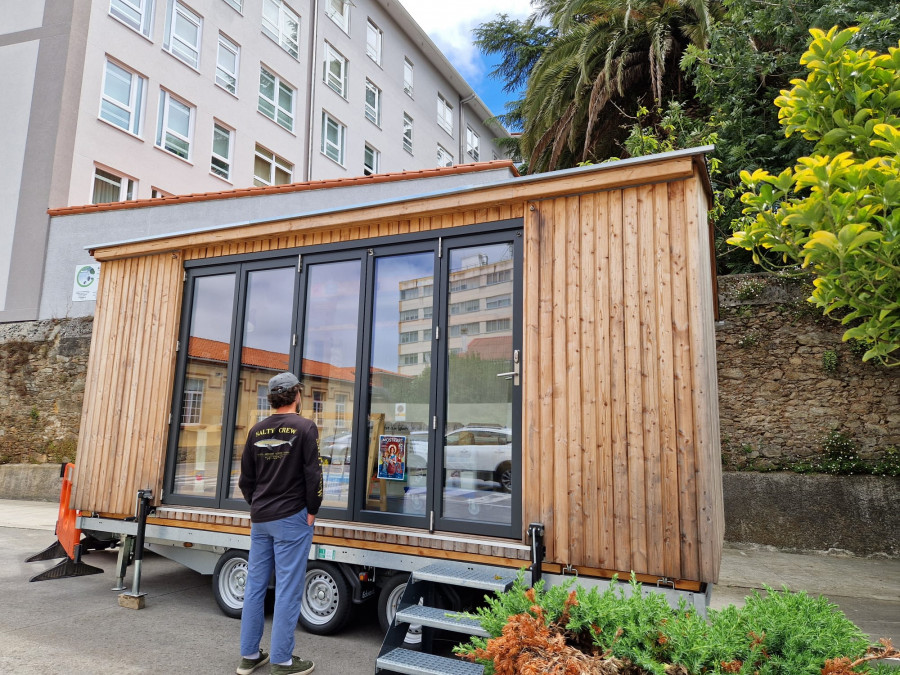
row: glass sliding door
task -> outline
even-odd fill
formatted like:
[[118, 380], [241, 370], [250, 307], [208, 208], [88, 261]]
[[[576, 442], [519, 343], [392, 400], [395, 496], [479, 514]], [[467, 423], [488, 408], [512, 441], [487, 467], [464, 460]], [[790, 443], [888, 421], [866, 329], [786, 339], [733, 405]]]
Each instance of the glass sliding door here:
[[518, 502], [519, 453], [513, 430], [518, 428], [517, 403], [520, 386], [516, 356], [519, 338], [515, 313], [517, 292], [514, 241], [473, 245], [450, 249], [445, 268], [445, 313], [446, 339], [442, 345], [442, 389], [444, 396], [443, 434], [439, 439], [438, 455], [442, 471], [440, 478], [440, 521], [443, 527], [479, 532], [485, 525], [508, 526], [513, 522], [513, 494]]
[[371, 326], [369, 338], [367, 459], [365, 469], [365, 510], [384, 513], [425, 516], [428, 503], [427, 479], [428, 475], [429, 439], [432, 416], [431, 389], [432, 324], [434, 285], [435, 253], [430, 250], [425, 252], [375, 257], [371, 298]]
[[236, 288], [236, 273], [195, 277], [191, 291], [190, 327], [187, 342], [187, 355], [182, 388], [179, 420], [172, 493], [194, 498], [216, 498], [221, 454], [223, 425], [227, 395], [228, 367], [231, 344], [233, 311]]
[[358, 354], [360, 301], [362, 270], [362, 261], [358, 258], [332, 262], [314, 262], [306, 265], [301, 372], [300, 378], [304, 388], [301, 414], [316, 423], [319, 431], [320, 456], [322, 460], [324, 487], [323, 508], [345, 509], [349, 508], [353, 446], [354, 410]]
[[251, 270], [246, 275], [239, 377], [236, 412], [234, 419], [232, 438], [232, 451], [228, 481], [225, 487], [226, 499], [244, 500], [237, 485], [244, 446], [249, 429], [271, 413], [267, 398], [269, 379], [276, 374], [288, 370], [292, 336], [294, 285], [297, 270], [292, 266], [283, 268]]

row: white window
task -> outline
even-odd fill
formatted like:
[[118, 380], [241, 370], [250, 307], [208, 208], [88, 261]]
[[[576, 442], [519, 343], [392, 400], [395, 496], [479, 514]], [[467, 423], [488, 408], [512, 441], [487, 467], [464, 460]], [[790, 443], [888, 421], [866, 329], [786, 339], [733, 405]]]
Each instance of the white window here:
[[160, 95], [156, 145], [161, 148], [183, 159], [189, 159], [194, 120], [195, 108], [173, 96], [165, 90], [161, 90]]
[[269, 390], [267, 384], [257, 384], [257, 401], [256, 420], [260, 421], [268, 417], [269, 412], [271, 409], [268, 400], [268, 396]]
[[347, 60], [332, 46], [326, 42], [324, 52], [323, 79], [326, 84], [341, 96], [347, 98]]
[[230, 93], [236, 94], [239, 66], [239, 56], [240, 50], [239, 46], [220, 32], [218, 42], [216, 80], [216, 84], [220, 86]]
[[232, 6], [237, 11], [242, 13], [243, 7], [243, 0], [225, 0], [228, 4]]
[[167, 16], [167, 23], [164, 48], [175, 56], [194, 68], [199, 68], [199, 58], [202, 30], [202, 19], [178, 0], [170, 0]]
[[370, 175], [378, 173], [380, 161], [380, 152], [366, 143], [364, 150], [364, 175]]
[[349, 0], [327, 0], [325, 7], [326, 15], [334, 21], [344, 32], [348, 32], [349, 22]]
[[415, 330], [413, 331], [405, 331], [399, 333], [399, 343], [402, 344], [414, 343], [419, 341], [419, 332]]
[[466, 145], [467, 153], [471, 156], [473, 160], [478, 161], [480, 153], [480, 142], [479, 135], [471, 129], [471, 127], [467, 126], [466, 137]]
[[294, 96], [295, 90], [281, 80], [279, 76], [272, 73], [264, 67], [260, 67], [260, 76], [258, 110], [262, 113], [289, 131], [293, 132], [294, 118]]
[[347, 428], [347, 412], [348, 394], [335, 394], [335, 428]]
[[440, 126], [446, 131], [452, 135], [453, 125], [453, 116], [452, 107], [444, 97], [440, 94], [438, 94], [437, 105], [437, 120]]
[[142, 34], [147, 37], [150, 37], [153, 15], [153, 0], [110, 0], [110, 7], [109, 11], [110, 15], [118, 19], [134, 30]]
[[201, 420], [201, 414], [204, 389], [204, 381], [197, 378], [186, 378], [183, 403], [181, 424], [199, 424]]
[[255, 149], [254, 170], [254, 185], [259, 186], [288, 184], [292, 182], [293, 165], [283, 158], [257, 144]]
[[417, 307], [416, 309], [406, 310], [400, 312], [400, 321], [402, 322], [415, 320], [419, 320], [419, 310]]
[[146, 88], [146, 79], [126, 69], [107, 59], [106, 63], [100, 109], [100, 118], [135, 135], [140, 135], [141, 129], [143, 101]]
[[262, 29], [264, 33], [274, 40], [284, 49], [296, 59], [299, 59], [299, 16], [281, 0], [263, 0], [262, 21]]
[[507, 318], [507, 319], [488, 320], [485, 324], [485, 332], [487, 333], [507, 331], [511, 330], [511, 320]]
[[370, 81], [367, 78], [366, 83], [365, 106], [365, 117], [380, 127], [381, 121], [381, 90]]
[[230, 173], [232, 161], [233, 139], [234, 131], [216, 122], [214, 123], [212, 149], [210, 171], [215, 175], [227, 180], [231, 178]]
[[366, 54], [377, 64], [381, 64], [383, 33], [370, 19], [367, 23]]
[[173, 196], [172, 194], [156, 187], [151, 187], [151, 198], [155, 199], [160, 198], [169, 197]]
[[342, 124], [323, 111], [322, 122], [322, 128], [321, 151], [329, 158], [342, 165], [344, 164], [345, 133], [346, 129]]
[[453, 158], [450, 152], [443, 147], [438, 143], [437, 150], [437, 167], [448, 167], [453, 165]]
[[486, 298], [485, 309], [496, 309], [511, 306], [511, 295], [501, 295]]
[[418, 359], [419, 355], [416, 353], [412, 354], [405, 354], [401, 356], [401, 361], [400, 365], [406, 366], [413, 365], [418, 365], [419, 360]]
[[411, 97], [413, 96], [413, 79], [414, 69], [413, 65], [408, 58], [404, 58], [404, 71], [403, 76], [404, 88], [404, 92]]
[[404, 113], [403, 120], [403, 147], [407, 152], [412, 153], [413, 151], [413, 119], [408, 114]]
[[135, 181], [130, 178], [114, 174], [108, 171], [95, 167], [93, 186], [92, 203], [97, 204], [135, 199]]

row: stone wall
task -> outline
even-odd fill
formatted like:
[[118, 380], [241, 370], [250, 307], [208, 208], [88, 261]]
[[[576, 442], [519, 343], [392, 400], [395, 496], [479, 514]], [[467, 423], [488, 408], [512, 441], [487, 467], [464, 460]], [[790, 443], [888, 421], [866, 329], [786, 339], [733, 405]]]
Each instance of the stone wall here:
[[72, 319], [0, 324], [0, 464], [17, 463], [59, 463], [75, 460], [92, 326], [92, 318]]
[[861, 459], [883, 460], [892, 445], [900, 449], [900, 368], [887, 368], [871, 361], [864, 364], [852, 345], [840, 341], [844, 329], [839, 322], [822, 316], [819, 310], [805, 300], [811, 287], [760, 275], [737, 275], [720, 278], [720, 321], [716, 328], [720, 419], [724, 468], [768, 470], [806, 461], [821, 456], [823, 440], [832, 431], [838, 431], [857, 445]]

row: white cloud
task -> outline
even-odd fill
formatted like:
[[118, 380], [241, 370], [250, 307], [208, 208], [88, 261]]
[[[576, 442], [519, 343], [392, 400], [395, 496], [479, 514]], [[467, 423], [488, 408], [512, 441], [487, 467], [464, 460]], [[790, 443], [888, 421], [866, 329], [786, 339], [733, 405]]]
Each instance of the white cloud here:
[[473, 38], [472, 29], [481, 24], [496, 18], [497, 14], [504, 13], [513, 18], [523, 18], [530, 14], [532, 9], [528, 0], [436, 0], [402, 0], [402, 4], [462, 75], [467, 79], [480, 80], [485, 75], [478, 50], [472, 43]]

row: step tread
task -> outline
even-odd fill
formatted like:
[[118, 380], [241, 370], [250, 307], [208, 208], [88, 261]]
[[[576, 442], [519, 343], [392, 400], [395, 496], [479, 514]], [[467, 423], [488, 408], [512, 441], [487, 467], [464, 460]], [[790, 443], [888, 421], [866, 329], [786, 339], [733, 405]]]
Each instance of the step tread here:
[[466, 634], [488, 637], [489, 633], [482, 628], [478, 619], [462, 615], [447, 609], [418, 605], [413, 605], [401, 610], [396, 613], [396, 621], [418, 625], [423, 625]]
[[508, 590], [516, 579], [516, 572], [508, 572], [486, 571], [461, 566], [442, 563], [435, 563], [413, 571], [412, 575], [414, 579], [500, 592]]
[[482, 675], [484, 666], [453, 658], [449, 658], [426, 653], [418, 652], [402, 648], [396, 648], [377, 659], [376, 664], [377, 668], [396, 672], [408, 675]]

